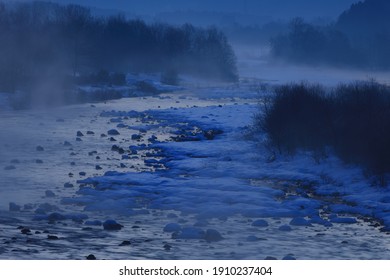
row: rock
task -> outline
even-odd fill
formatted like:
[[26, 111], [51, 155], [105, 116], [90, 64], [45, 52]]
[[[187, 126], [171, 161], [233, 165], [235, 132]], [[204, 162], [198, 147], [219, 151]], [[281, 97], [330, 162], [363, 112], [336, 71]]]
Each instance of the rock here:
[[85, 258], [88, 260], [96, 260], [96, 257], [92, 254], [89, 255]]
[[95, 155], [99, 152], [95, 151], [90, 151], [92, 152], [88, 152], [88, 155], [91, 156]]
[[110, 122], [115, 123], [121, 123], [122, 121], [123, 120], [119, 117], [117, 118], [112, 118], [111, 117]]
[[208, 130], [203, 133], [204, 137], [208, 140], [212, 140], [218, 135], [222, 134], [223, 132], [222, 130], [218, 129], [211, 129], [209, 130]]
[[21, 231], [22, 234], [30, 234], [31, 232], [32, 231], [28, 228], [22, 228]]
[[169, 250], [173, 247], [171, 245], [167, 244], [166, 243], [163, 247], [166, 251], [171, 251]]
[[179, 232], [175, 232], [172, 234], [172, 238], [175, 239], [204, 239], [205, 237], [205, 233], [202, 229], [191, 227], [187, 227], [189, 228], [184, 228]]
[[17, 205], [16, 203], [10, 202], [9, 205], [9, 211], [16, 212], [20, 211], [21, 210], [21, 206]]
[[35, 162], [38, 164], [43, 164], [43, 160], [39, 159], [38, 160], [37, 158]]
[[64, 184], [64, 188], [73, 188], [74, 186], [74, 185], [68, 182]]
[[76, 140], [77, 142], [81, 142], [83, 140], [79, 137], [77, 137]]
[[94, 226], [101, 226], [102, 224], [102, 222], [98, 220], [94, 220], [92, 221], [87, 221], [84, 223], [85, 225]]
[[111, 137], [108, 139], [112, 142], [116, 142], [117, 140], [115, 138]]
[[81, 137], [85, 135], [80, 131], [77, 131], [76, 135], [77, 137]]
[[105, 230], [121, 230], [123, 227], [124, 226], [118, 223], [114, 220], [106, 220], [103, 224], [104, 231]]
[[126, 168], [127, 166], [125, 164], [121, 163], [120, 166], [120, 168]]
[[63, 215], [59, 213], [55, 212], [51, 213], [48, 217], [48, 220], [51, 221], [67, 220], [65, 219], [67, 218]]
[[44, 148], [41, 146], [37, 146], [36, 149], [38, 151], [44, 151]]
[[129, 241], [124, 241], [120, 244], [118, 245], [121, 246], [130, 246], [131, 244], [131, 242]]
[[45, 196], [50, 198], [55, 197], [55, 193], [54, 192], [50, 190], [46, 190], [45, 192]]
[[296, 258], [291, 254], [287, 255], [281, 260], [296, 260]]
[[34, 207], [34, 205], [30, 203], [26, 204], [23, 206], [24, 210], [32, 210]]
[[118, 145], [114, 144], [113, 146], [112, 144], [111, 150], [114, 151], [118, 151], [120, 147]]
[[72, 146], [72, 144], [70, 142], [66, 141], [64, 141], [64, 146]]
[[131, 137], [132, 140], [137, 140], [137, 141], [142, 139], [142, 135], [138, 134], [133, 134]]
[[257, 227], [268, 227], [269, 225], [267, 221], [263, 220], [257, 220], [251, 223], [253, 224], [250, 225]]
[[95, 168], [97, 170], [102, 170], [102, 167], [100, 165], [96, 165]]
[[152, 143], [156, 142], [158, 138], [154, 135], [152, 135], [149, 139], [148, 137], [148, 141]]
[[82, 176], [86, 176], [86, 172], [82, 172], [84, 171], [78, 173], [80, 174], [78, 175]]
[[212, 229], [207, 229], [204, 239], [208, 242], [216, 242], [222, 240], [223, 240], [223, 238], [221, 234], [216, 230]]
[[112, 129], [108, 131], [107, 134], [110, 135], [114, 136], [115, 135], [120, 135], [120, 134], [116, 129]]
[[92, 135], [96, 134], [92, 131], [87, 131], [86, 135], [87, 134], [88, 135]]
[[180, 225], [176, 223], [170, 223], [166, 225], [163, 230], [165, 232], [178, 232], [182, 230], [180, 229], [182, 229]]
[[289, 224], [291, 225], [298, 226], [312, 226], [312, 225], [309, 221], [302, 217], [296, 217], [292, 219]]
[[35, 213], [40, 214], [45, 214], [47, 212], [53, 211], [57, 211], [60, 209], [57, 206], [49, 204], [50, 203], [44, 203], [40, 204], [38, 208], [35, 211]]
[[102, 137], [107, 137], [107, 135], [103, 133], [104, 134], [99, 135]]
[[59, 238], [55, 235], [48, 235], [47, 238], [49, 240], [58, 240]]
[[253, 235], [251, 235], [247, 237], [246, 240], [246, 241], [253, 242], [259, 241], [259, 238]]
[[7, 171], [16, 169], [17, 168], [13, 165], [9, 165], [9, 166], [4, 167], [4, 170], [8, 170]]
[[271, 256], [267, 256], [264, 260], [277, 260], [277, 258]]
[[287, 225], [283, 225], [279, 227], [280, 232], [281, 231], [283, 231], [287, 232], [292, 230], [293, 229], [289, 226]]

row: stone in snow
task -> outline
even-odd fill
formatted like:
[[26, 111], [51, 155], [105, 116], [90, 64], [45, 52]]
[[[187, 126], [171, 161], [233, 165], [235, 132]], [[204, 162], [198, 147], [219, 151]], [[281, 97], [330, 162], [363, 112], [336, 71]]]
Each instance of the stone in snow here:
[[13, 165], [9, 165], [9, 166], [4, 167], [4, 170], [8, 170], [7, 171], [16, 169], [17, 168]]
[[119, 135], [120, 134], [116, 129], [112, 129], [108, 131], [107, 134], [110, 135]]
[[57, 212], [55, 212], [51, 213], [48, 217], [48, 220], [51, 221], [67, 220], [65, 219], [67, 218], [63, 215]]
[[133, 134], [131, 137], [132, 140], [141, 140], [142, 139], [142, 135], [138, 134]]
[[74, 186], [74, 185], [68, 182], [64, 184], [64, 188], [73, 188]]
[[165, 232], [178, 232], [182, 230], [180, 229], [182, 229], [180, 225], [176, 223], [170, 223], [166, 225], [163, 230]]
[[269, 225], [267, 221], [263, 220], [257, 220], [253, 222], [252, 221], [252, 226], [259, 227], [268, 227]]
[[103, 224], [103, 228], [106, 230], [121, 230], [123, 227], [124, 226], [118, 223], [114, 220], [106, 220]]
[[223, 240], [223, 238], [222, 236], [217, 230], [213, 229], [207, 229], [204, 239], [208, 242], [216, 242], [222, 240]]
[[54, 192], [50, 190], [46, 190], [45, 192], [45, 196], [47, 197], [51, 197], [49, 198], [54, 197], [55, 197], [55, 193]]
[[94, 226], [101, 226], [102, 224], [102, 222], [98, 220], [93, 220], [91, 221], [87, 221], [84, 223], [85, 225]]
[[287, 225], [283, 225], [279, 227], [279, 230], [282, 231], [287, 231], [285, 232], [290, 231], [293, 229], [289, 226]]
[[80, 131], [77, 131], [76, 135], [77, 137], [81, 137], [85, 135]]
[[72, 144], [68, 141], [64, 141], [64, 146], [72, 146]]
[[96, 260], [96, 257], [92, 254], [89, 255], [85, 257], [87, 258], [85, 259], [90, 260]]
[[21, 206], [17, 205], [16, 203], [10, 202], [9, 205], [9, 211], [16, 212], [21, 210]]
[[289, 254], [290, 255], [286, 255], [282, 260], [296, 260], [296, 259], [293, 255]]
[[312, 226], [312, 225], [309, 221], [302, 217], [296, 217], [294, 218], [290, 221], [290, 225], [299, 226]]
[[184, 228], [179, 232], [175, 232], [172, 234], [172, 238], [175, 239], [204, 239], [205, 235], [205, 234], [204, 230], [197, 228], [191, 227], [187, 227], [189, 228]]

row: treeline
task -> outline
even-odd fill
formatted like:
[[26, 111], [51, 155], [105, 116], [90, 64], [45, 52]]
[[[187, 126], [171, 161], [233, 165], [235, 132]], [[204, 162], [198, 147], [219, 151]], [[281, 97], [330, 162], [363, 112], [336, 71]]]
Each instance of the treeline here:
[[386, 0], [368, 0], [352, 5], [350, 9], [341, 14], [336, 23], [325, 26], [318, 26], [304, 22], [301, 18], [297, 18], [291, 21], [288, 32], [283, 33], [276, 36], [271, 39], [271, 53], [274, 57], [283, 59], [288, 61], [309, 64], [325, 64], [338, 66], [377, 69], [378, 70], [386, 70], [390, 69], [390, 16], [390, 2]]
[[390, 88], [373, 81], [339, 85], [330, 91], [319, 85], [314, 84], [288, 84], [277, 87], [273, 96], [264, 103], [263, 112], [256, 117], [256, 128], [266, 132], [271, 142], [278, 151], [291, 154], [300, 149], [313, 151], [316, 158], [324, 154], [329, 147], [342, 159], [346, 162], [361, 165], [366, 169], [367, 173], [377, 175], [381, 185], [385, 184], [386, 175], [390, 173]]
[[224, 34], [215, 28], [201, 29], [187, 24], [180, 27], [175, 27], [163, 24], [153, 24], [149, 25], [140, 20], [129, 20], [122, 16], [100, 17], [94, 16], [88, 8], [76, 5], [70, 5], [64, 6], [52, 3], [42, 2], [20, 3], [11, 5], [0, 2], [0, 91], [12, 92], [32, 88], [43, 81], [53, 81], [64, 86], [77, 82], [77, 77], [84, 76], [90, 77], [102, 71], [110, 73], [143, 72], [156, 72], [183, 73], [197, 75], [231, 81], [237, 80], [236, 58]]

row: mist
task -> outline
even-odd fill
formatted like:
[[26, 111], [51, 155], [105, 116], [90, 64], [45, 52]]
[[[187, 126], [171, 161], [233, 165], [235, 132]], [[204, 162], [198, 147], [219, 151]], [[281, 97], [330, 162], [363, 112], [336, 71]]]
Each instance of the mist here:
[[227, 82], [237, 82], [238, 78], [253, 77], [266, 81], [310, 80], [316, 76], [316, 80], [326, 81], [361, 79], [372, 77], [384, 80], [390, 65], [388, 50], [390, 46], [387, 30], [389, 25], [387, 18], [388, 3], [381, 0], [369, 0], [359, 4], [352, 0], [338, 1], [251, 1], [151, 1], [74, 1], [59, 0], [50, 2], [10, 1], [2, 3], [1, 39], [4, 43], [1, 47], [0, 92], [14, 93], [11, 99], [14, 108], [26, 108], [30, 106], [47, 106], [79, 102], [85, 86], [99, 86], [102, 93], [109, 86], [128, 86], [126, 75], [130, 73], [161, 73], [161, 80], [173, 84], [179, 84], [180, 76], [187, 75]]

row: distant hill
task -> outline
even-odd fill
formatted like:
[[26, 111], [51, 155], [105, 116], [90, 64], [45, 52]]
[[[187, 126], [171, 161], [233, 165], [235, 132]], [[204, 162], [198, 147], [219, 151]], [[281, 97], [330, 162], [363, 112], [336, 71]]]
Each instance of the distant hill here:
[[365, 0], [352, 5], [349, 9], [342, 13], [339, 17], [336, 24], [336, 28], [347, 34], [352, 44], [358, 47], [362, 53], [365, 53], [370, 63], [377, 66], [386, 68], [390, 67], [390, 0]]
[[336, 66], [366, 68], [382, 70], [390, 70], [390, 0], [366, 0], [355, 3], [341, 13], [336, 22], [327, 26], [320, 26], [309, 23], [303, 19], [297, 19], [291, 22], [289, 28], [288, 32], [274, 37], [271, 41], [271, 49], [273, 56], [279, 58], [296, 63], [323, 64], [328, 64]]
[[373, 33], [382, 32], [390, 32], [390, 0], [365, 0], [352, 5], [349, 9], [342, 13], [339, 17], [336, 26], [340, 29], [352, 35], [356, 35], [361, 36], [361, 34]]

